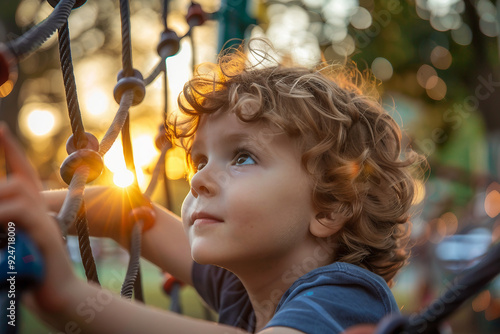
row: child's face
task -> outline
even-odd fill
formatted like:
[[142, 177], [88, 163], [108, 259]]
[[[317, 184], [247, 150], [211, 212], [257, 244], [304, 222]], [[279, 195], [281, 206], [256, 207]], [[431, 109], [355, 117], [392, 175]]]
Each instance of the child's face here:
[[309, 223], [316, 216], [312, 204], [312, 190], [310, 179], [301, 166], [301, 155], [295, 141], [283, 134], [278, 134], [277, 128], [259, 123], [243, 123], [231, 112], [219, 112], [210, 116], [203, 116], [192, 147], [192, 158], [198, 170], [191, 180], [191, 190], [183, 203], [182, 216], [185, 231], [189, 238], [193, 257], [197, 262], [215, 264], [230, 268], [235, 266], [261, 262], [275, 265], [277, 261], [291, 261], [303, 254], [302, 250], [310, 244], [312, 237], [309, 233]]

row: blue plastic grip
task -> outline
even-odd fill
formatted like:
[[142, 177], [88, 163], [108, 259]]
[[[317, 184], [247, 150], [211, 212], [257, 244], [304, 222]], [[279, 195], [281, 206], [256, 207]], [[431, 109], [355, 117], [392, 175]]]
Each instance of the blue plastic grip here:
[[42, 256], [38, 249], [29, 236], [15, 227], [14, 223], [9, 223], [6, 232], [0, 234], [1, 243], [0, 254], [0, 315], [2, 319], [0, 322], [0, 333], [9, 334], [17, 333], [17, 329], [20, 325], [20, 318], [19, 305], [22, 293], [27, 289], [41, 282], [44, 276], [44, 269]]

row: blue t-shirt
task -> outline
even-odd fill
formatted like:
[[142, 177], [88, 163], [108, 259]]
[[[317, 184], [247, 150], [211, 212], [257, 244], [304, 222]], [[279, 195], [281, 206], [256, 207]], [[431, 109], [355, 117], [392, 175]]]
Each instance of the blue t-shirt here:
[[[311, 334], [329, 334], [340, 333], [347, 328], [357, 324], [377, 323], [386, 315], [390, 313], [400, 313], [397, 304], [386, 282], [379, 276], [367, 270], [348, 263], [337, 262], [316, 269], [299, 278], [283, 295], [272, 318], [265, 328], [279, 326], [287, 327]], [[247, 293], [241, 282], [235, 275], [224, 269], [210, 265], [193, 264], [193, 283], [195, 288], [206, 303], [219, 314], [219, 322], [246, 330], [252, 333], [255, 331], [255, 315]]]

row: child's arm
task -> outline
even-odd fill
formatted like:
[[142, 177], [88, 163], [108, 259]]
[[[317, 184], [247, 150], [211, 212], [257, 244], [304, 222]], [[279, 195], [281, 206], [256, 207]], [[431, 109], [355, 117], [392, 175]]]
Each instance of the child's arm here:
[[[192, 261], [189, 244], [184, 232], [180, 218], [171, 212], [155, 204], [156, 221], [155, 225], [143, 234], [142, 245], [142, 256], [187, 284], [191, 284], [191, 273]], [[130, 213], [130, 204], [125, 191], [119, 188], [103, 187], [93, 187], [85, 188], [85, 201], [90, 234], [97, 237], [109, 237], [121, 244], [125, 249], [129, 249], [131, 226], [124, 225], [124, 218]], [[66, 195], [66, 190], [44, 192], [43, 194], [50, 210], [58, 213]], [[74, 229], [69, 232], [75, 234]]]
[[[58, 329], [67, 333], [75, 333], [106, 334], [110, 333], [133, 334], [141, 333], [156, 334], [191, 334], [195, 333], [212, 334], [250, 334], [244, 330], [203, 320], [194, 319], [164, 310], [157, 309], [123, 299], [107, 291], [79, 280], [68, 290], [72, 292], [65, 307], [55, 312], [50, 312], [45, 319]], [[282, 327], [275, 327], [259, 332], [261, 334], [299, 334], [304, 333], [293, 329]]]

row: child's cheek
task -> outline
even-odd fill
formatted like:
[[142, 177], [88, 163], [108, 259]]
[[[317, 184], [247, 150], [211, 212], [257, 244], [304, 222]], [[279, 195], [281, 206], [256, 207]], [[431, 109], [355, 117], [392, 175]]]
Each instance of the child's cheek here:
[[181, 216], [184, 228], [186, 230], [189, 226], [189, 218], [191, 215], [193, 211], [193, 207], [194, 201], [195, 199], [193, 195], [189, 192], [183, 202], [181, 210]]

